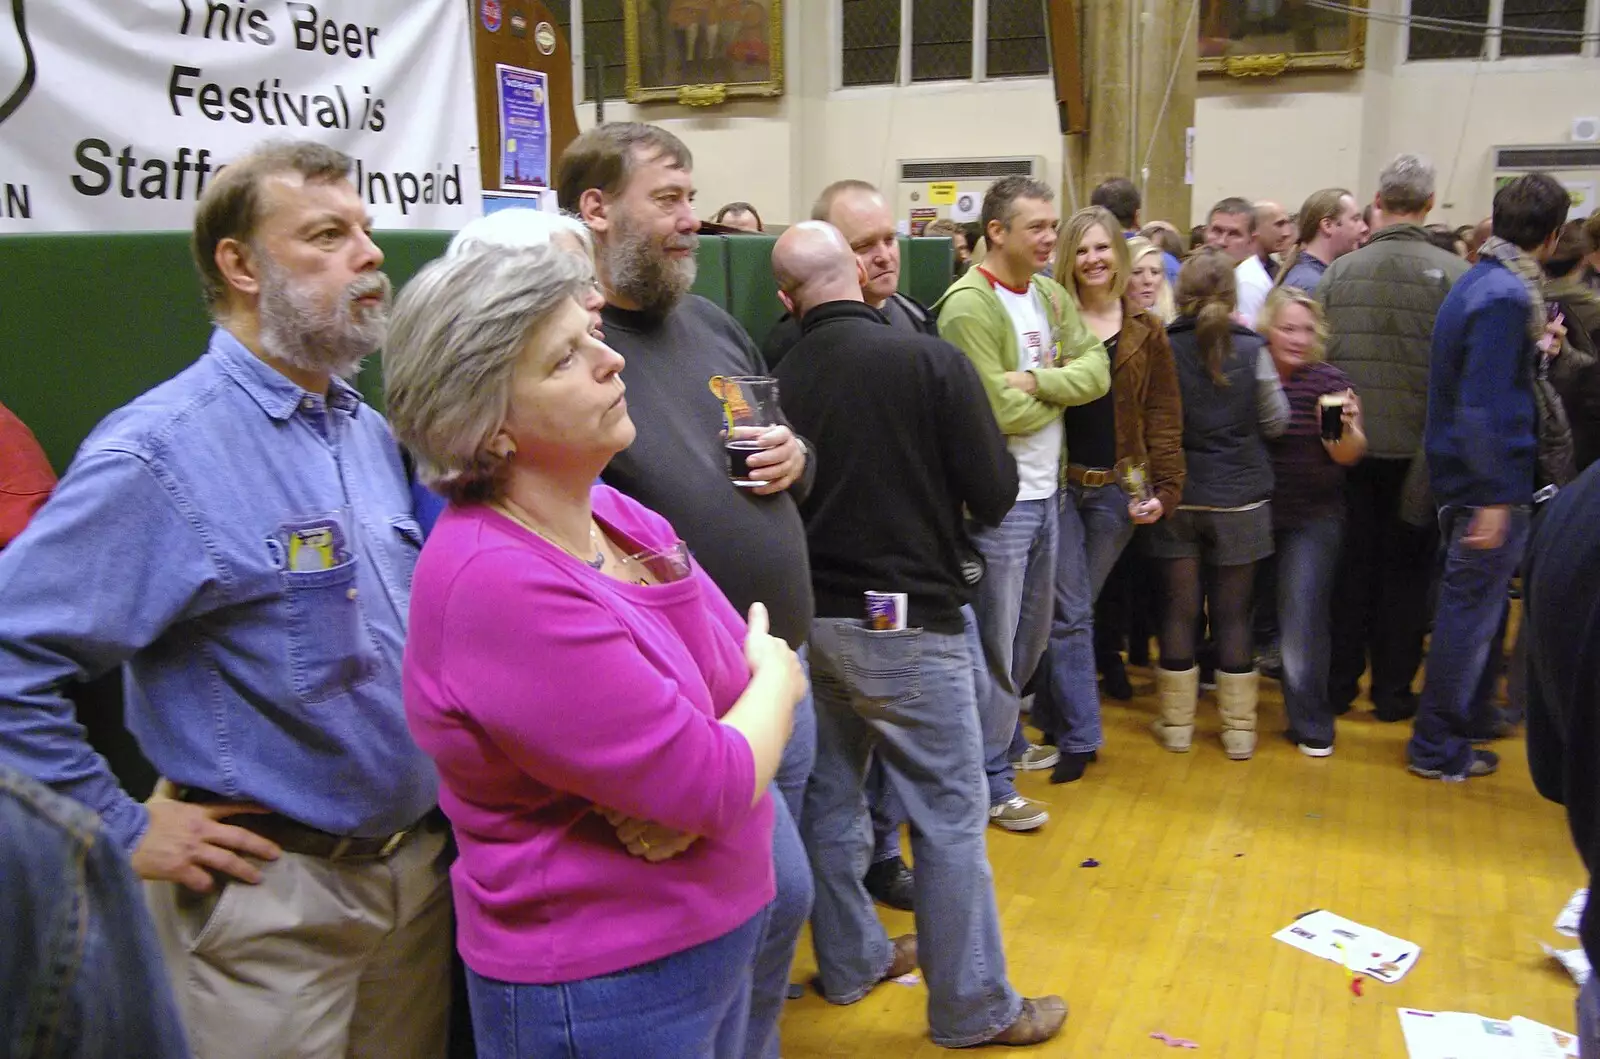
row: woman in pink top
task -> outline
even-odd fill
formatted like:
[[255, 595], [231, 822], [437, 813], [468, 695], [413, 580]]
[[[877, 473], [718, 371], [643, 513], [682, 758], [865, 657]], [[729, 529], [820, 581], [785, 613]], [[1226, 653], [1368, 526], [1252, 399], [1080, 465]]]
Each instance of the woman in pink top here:
[[579, 300], [593, 282], [587, 262], [558, 248], [483, 249], [436, 261], [411, 281], [396, 303], [384, 364], [389, 415], [427, 483], [450, 499], [416, 566], [404, 677], [411, 731], [440, 769], [442, 804], [461, 847], [452, 880], [480, 1057], [742, 1057], [752, 961], [773, 892], [771, 783], [805, 682], [793, 652], [766, 631], [766, 613], [758, 603], [746, 624], [688, 555], [669, 523], [614, 490], [593, 484], [607, 461], [635, 438], [620, 379], [623, 359], [598, 339]]

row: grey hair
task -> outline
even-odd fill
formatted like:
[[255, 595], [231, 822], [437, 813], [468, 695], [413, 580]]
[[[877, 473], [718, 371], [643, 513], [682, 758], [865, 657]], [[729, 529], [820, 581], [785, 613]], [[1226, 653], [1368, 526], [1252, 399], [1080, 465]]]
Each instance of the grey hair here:
[[588, 227], [570, 214], [546, 212], [529, 208], [509, 208], [490, 213], [469, 222], [454, 236], [446, 252], [450, 257], [487, 247], [515, 247], [530, 248], [548, 245], [560, 234], [572, 236], [586, 252], [592, 253], [592, 238]]
[[396, 435], [415, 457], [420, 479], [455, 503], [494, 500], [503, 487], [508, 464], [486, 447], [508, 418], [514, 374], [531, 331], [594, 282], [592, 267], [577, 255], [548, 244], [533, 248], [481, 247], [440, 258], [427, 265], [407, 284], [394, 303], [383, 360], [386, 408]]
[[1390, 213], [1417, 214], [1427, 210], [1436, 190], [1436, 172], [1432, 163], [1418, 155], [1406, 153], [1399, 155], [1385, 167], [1379, 176], [1378, 198], [1381, 208]]

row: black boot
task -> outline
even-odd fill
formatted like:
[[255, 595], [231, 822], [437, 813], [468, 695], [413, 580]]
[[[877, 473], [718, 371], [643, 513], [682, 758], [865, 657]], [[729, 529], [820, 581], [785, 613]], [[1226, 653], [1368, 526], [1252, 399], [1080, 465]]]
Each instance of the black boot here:
[[1134, 694], [1120, 654], [1112, 653], [1100, 661], [1100, 668], [1102, 687], [1105, 695], [1115, 700], [1124, 702], [1131, 701]]
[[914, 878], [911, 870], [899, 856], [879, 861], [871, 865], [864, 879], [865, 888], [875, 900], [887, 906], [906, 911], [914, 911]]
[[1073, 783], [1083, 776], [1088, 763], [1097, 759], [1097, 754], [1093, 751], [1080, 753], [1062, 752], [1050, 778], [1052, 784]]

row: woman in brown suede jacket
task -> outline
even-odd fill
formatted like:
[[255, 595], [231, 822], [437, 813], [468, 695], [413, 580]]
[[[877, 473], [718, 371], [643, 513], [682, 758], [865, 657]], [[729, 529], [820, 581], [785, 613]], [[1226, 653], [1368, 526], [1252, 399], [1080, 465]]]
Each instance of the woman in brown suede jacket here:
[[[1179, 385], [1164, 325], [1125, 296], [1132, 261], [1116, 220], [1105, 208], [1091, 207], [1075, 214], [1063, 228], [1054, 275], [1074, 296], [1085, 324], [1105, 343], [1112, 367], [1112, 386], [1105, 398], [1064, 411], [1065, 432], [1054, 616], [1049, 647], [1036, 687], [1032, 719], [1062, 752], [1051, 781], [1067, 783], [1080, 778], [1102, 741], [1093, 634], [1094, 603], [1114, 563], [1132, 536], [1134, 525], [1154, 523], [1175, 509], [1181, 499], [1185, 470]], [[1130, 497], [1119, 483], [1118, 466], [1142, 466], [1150, 495]]]

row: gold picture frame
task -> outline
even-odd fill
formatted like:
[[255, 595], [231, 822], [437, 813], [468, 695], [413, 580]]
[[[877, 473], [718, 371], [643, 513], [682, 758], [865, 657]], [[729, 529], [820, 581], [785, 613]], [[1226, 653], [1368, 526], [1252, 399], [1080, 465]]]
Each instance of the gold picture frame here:
[[1198, 31], [1199, 73], [1239, 78], [1274, 77], [1284, 73], [1308, 71], [1354, 71], [1364, 67], [1368, 0], [1347, 0], [1348, 12], [1339, 12], [1293, 0], [1201, 0]]
[[771, 98], [783, 95], [783, 0], [623, 0], [626, 62], [625, 99], [631, 103], [669, 101], [691, 106], [712, 106], [736, 98]]

